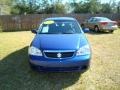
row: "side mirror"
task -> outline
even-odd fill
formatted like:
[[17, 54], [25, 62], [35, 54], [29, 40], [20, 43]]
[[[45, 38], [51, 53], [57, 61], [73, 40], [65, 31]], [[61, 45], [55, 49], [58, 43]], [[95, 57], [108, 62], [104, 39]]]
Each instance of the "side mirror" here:
[[35, 34], [38, 32], [36, 31], [38, 30], [34, 29], [30, 31]]

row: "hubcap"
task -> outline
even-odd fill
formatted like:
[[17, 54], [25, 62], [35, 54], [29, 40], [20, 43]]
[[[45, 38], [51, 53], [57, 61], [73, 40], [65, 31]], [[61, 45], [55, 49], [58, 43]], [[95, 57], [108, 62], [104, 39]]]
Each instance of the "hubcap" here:
[[95, 29], [96, 33], [98, 30], [98, 28], [96, 26]]

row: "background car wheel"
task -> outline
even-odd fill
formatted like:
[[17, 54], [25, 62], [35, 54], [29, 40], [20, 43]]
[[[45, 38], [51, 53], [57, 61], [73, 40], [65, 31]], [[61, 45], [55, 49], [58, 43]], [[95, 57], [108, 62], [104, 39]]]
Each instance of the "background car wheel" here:
[[85, 25], [83, 24], [81, 24], [82, 29], [85, 29]]
[[111, 33], [112, 33], [115, 31], [113, 30], [108, 31]]
[[99, 32], [99, 27], [97, 26], [95, 26], [94, 29], [95, 32]]

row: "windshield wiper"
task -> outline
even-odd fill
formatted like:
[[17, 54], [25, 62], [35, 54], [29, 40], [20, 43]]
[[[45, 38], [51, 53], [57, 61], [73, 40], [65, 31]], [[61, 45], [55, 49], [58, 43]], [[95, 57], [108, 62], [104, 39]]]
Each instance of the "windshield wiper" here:
[[59, 33], [38, 33], [41, 34], [63, 34], [61, 33], [57, 32]]
[[70, 32], [64, 32], [61, 34], [74, 34], [76, 33]]
[[77, 33], [69, 32], [60, 32], [56, 33], [38, 33], [41, 34], [75, 34]]

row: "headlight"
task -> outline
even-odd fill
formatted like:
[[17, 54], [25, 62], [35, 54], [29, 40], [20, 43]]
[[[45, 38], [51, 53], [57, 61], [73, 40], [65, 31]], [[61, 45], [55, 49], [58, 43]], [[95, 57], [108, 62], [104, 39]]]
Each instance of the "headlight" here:
[[86, 45], [82, 47], [77, 51], [76, 55], [78, 56], [81, 55], [87, 55], [91, 53], [89, 45]]
[[37, 48], [33, 46], [32, 46], [30, 47], [29, 48], [28, 52], [30, 55], [41, 56], [42, 56], [42, 52]]

